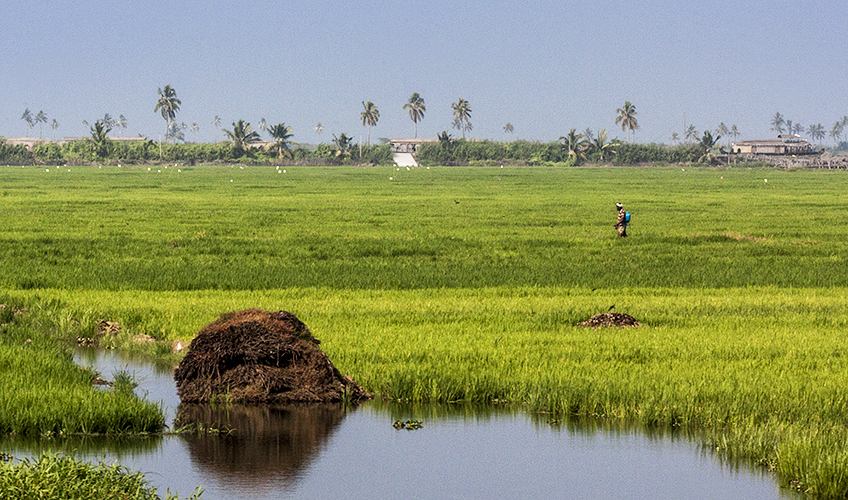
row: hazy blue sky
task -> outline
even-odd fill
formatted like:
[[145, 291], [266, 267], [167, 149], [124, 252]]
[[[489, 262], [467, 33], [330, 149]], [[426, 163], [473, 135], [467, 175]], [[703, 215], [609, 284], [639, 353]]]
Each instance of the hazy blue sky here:
[[[217, 0], [78, 0], [5, 0], [0, 21], [0, 135], [11, 137], [27, 134], [22, 112], [42, 110], [60, 123], [58, 137], [88, 134], [81, 121], [93, 122], [107, 113], [126, 116], [129, 128], [110, 135], [146, 135], [155, 139], [164, 131], [164, 120], [154, 110], [159, 88], [171, 83], [183, 103], [176, 120], [200, 125], [200, 133], [187, 132], [187, 140], [210, 141], [224, 138], [210, 123], [217, 114], [227, 129], [237, 119], [289, 124], [299, 142], [327, 141], [341, 132], [358, 137], [367, 133], [360, 120], [361, 101], [373, 101], [382, 113], [371, 137], [412, 137], [413, 124], [403, 106], [414, 91], [426, 100], [427, 111], [419, 127], [419, 137], [432, 137], [451, 126], [451, 104], [461, 96], [472, 104], [473, 138], [555, 140], [572, 128], [606, 128], [621, 139], [627, 136], [615, 123], [615, 111], [629, 99], [638, 110], [639, 142], [668, 142], [673, 131], [682, 135], [684, 119], [701, 130], [736, 124], [745, 138], [770, 137], [770, 121], [775, 112], [803, 125], [822, 123], [826, 129], [848, 112], [848, 2], [840, 1], [594, 1], [542, 0], [469, 2], [452, 0], [347, 2], [311, 0], [233, 2]], [[320, 121], [326, 129], [320, 138], [312, 128]], [[510, 121], [515, 133], [506, 136], [502, 128]], [[52, 138], [53, 130], [44, 125], [43, 136]], [[28, 134], [39, 136], [38, 125]]]

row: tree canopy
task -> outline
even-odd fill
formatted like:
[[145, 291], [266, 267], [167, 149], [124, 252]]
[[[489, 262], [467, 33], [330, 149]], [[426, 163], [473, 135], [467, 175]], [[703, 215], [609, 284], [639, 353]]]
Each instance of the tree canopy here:
[[269, 130], [270, 135], [275, 139], [275, 147], [278, 152], [280, 158], [282, 158], [284, 153], [289, 156], [291, 156], [290, 145], [290, 138], [293, 136], [291, 127], [286, 125], [283, 123], [271, 126]]
[[252, 129], [250, 123], [245, 123], [244, 120], [240, 120], [232, 123], [233, 127], [232, 130], [223, 129], [225, 133], [228, 137], [234, 150], [239, 153], [243, 153], [249, 145], [251, 143], [261, 140], [261, 138], [257, 132]]
[[363, 101], [364, 110], [361, 113], [361, 117], [363, 126], [368, 126], [368, 140], [367, 142], [370, 146], [370, 137], [371, 127], [376, 125], [379, 119], [380, 113], [376, 106], [373, 102], [369, 101], [367, 103]]
[[636, 117], [637, 113], [636, 108], [630, 101], [626, 101], [623, 107], [616, 110], [617, 114], [615, 121], [616, 124], [620, 124], [623, 131], [627, 131], [628, 135], [628, 142], [631, 142], [631, 132], [633, 132], [639, 128], [638, 122]]
[[470, 103], [466, 100], [460, 97], [456, 102], [452, 103], [453, 114], [454, 118], [454, 126], [462, 130], [464, 139], [466, 130], [471, 130], [472, 127], [470, 123], [470, 119], [472, 111], [470, 107]]
[[423, 117], [426, 110], [426, 107], [424, 99], [420, 97], [419, 93], [414, 92], [407, 103], [403, 105], [403, 109], [407, 109], [411, 118], [414, 123], [415, 133], [415, 138], [417, 138], [417, 124]]
[[177, 97], [175, 89], [168, 84], [163, 88], [159, 88], [158, 91], [160, 97], [154, 109], [155, 112], [159, 112], [166, 122], [166, 136], [168, 136], [169, 123], [175, 119], [176, 115], [180, 108], [181, 102]]

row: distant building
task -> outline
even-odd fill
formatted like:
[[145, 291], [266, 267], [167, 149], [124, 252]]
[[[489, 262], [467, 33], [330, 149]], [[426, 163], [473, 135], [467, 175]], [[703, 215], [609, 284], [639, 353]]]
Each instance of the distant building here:
[[[117, 142], [144, 142], [149, 139], [145, 136], [116, 136], [114, 137], [107, 137], [109, 140]], [[56, 142], [60, 145], [70, 142], [85, 141], [91, 138], [90, 136], [81, 136], [79, 137], [63, 137], [63, 139]]]
[[39, 144], [51, 142], [50, 140], [40, 138], [20, 137], [9, 137], [2, 140], [8, 145], [13, 146], [23, 145], [27, 150], [32, 151], [33, 148]]
[[408, 138], [404, 139], [390, 139], [391, 148], [393, 153], [415, 153], [420, 145], [424, 143], [433, 143], [438, 142], [438, 139], [412, 138]]
[[818, 152], [812, 144], [797, 135], [787, 135], [783, 134], [774, 139], [745, 140], [732, 143], [732, 153], [749, 154], [782, 155], [794, 155], [813, 154]]
[[[59, 147], [70, 142], [90, 140], [90, 136], [82, 136], [80, 137], [63, 137], [63, 139], [57, 141], [41, 138], [20, 137], [8, 138], [3, 139], [4, 142], [9, 145], [23, 145], [28, 150], [32, 152], [33, 148], [41, 144], [56, 143]], [[147, 137], [141, 136], [134, 137], [108, 137], [109, 140], [117, 142], [143, 142], [148, 140]]]

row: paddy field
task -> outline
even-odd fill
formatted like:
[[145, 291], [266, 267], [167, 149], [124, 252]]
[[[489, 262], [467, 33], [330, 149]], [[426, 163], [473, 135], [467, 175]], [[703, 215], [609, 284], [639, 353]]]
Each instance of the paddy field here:
[[[848, 496], [848, 341], [848, 248], [848, 175], [839, 171], [677, 167], [416, 167], [204, 167], [4, 167], [0, 168], [0, 296], [0, 368], [0, 431], [24, 433], [86, 432], [102, 419], [113, 423], [112, 433], [156, 429], [155, 411], [143, 405], [126, 413], [143, 417], [132, 423], [119, 414], [96, 418], [64, 390], [55, 390], [56, 381], [76, 376], [82, 389], [90, 378], [49, 371], [45, 357], [73, 372], [67, 339], [95, 336], [98, 318], [121, 323], [127, 337], [143, 333], [163, 341], [137, 350], [172, 361], [168, 342], [186, 339], [223, 312], [250, 307], [291, 311], [306, 323], [338, 368], [379, 397], [429, 402], [511, 402], [558, 420], [568, 415], [631, 420], [644, 425], [679, 427], [702, 433], [710, 446], [727, 457], [752, 459], [774, 469], [784, 484], [826, 499]], [[634, 316], [644, 324], [640, 328], [585, 330], [576, 323], [610, 309]], [[614, 204], [620, 200], [633, 215], [629, 239], [616, 238]], [[5, 374], [33, 370], [16, 379]], [[39, 412], [53, 416], [48, 427]]]

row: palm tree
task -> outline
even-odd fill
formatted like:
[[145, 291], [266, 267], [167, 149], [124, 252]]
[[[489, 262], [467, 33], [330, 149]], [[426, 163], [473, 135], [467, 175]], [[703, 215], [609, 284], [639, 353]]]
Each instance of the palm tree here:
[[115, 124], [115, 122], [109, 113], [105, 113], [103, 118], [102, 121], [105, 127], [106, 126], [112, 128], [114, 128]]
[[698, 132], [695, 127], [694, 124], [690, 124], [684, 132], [684, 143], [688, 143], [688, 139], [697, 140], [698, 136]]
[[841, 138], [843, 130], [843, 126], [841, 121], [836, 121], [832, 127], [828, 135], [834, 140], [834, 145], [836, 146]]
[[185, 142], [185, 135], [184, 131], [186, 127], [183, 126], [186, 124], [179, 124], [175, 121], [169, 121], [168, 124], [168, 128], [166, 132], [165, 138], [165, 142], [172, 141], [176, 142], [178, 140]]
[[267, 131], [269, 126], [265, 118], [263, 116], [259, 121], [258, 125], [258, 129], [262, 132], [263, 132]]
[[370, 146], [370, 137], [371, 127], [376, 125], [379, 119], [380, 114], [376, 106], [371, 101], [365, 102], [363, 101], [364, 110], [361, 113], [361, 117], [363, 126], [368, 126], [368, 138], [367, 142]]
[[58, 121], [55, 118], [51, 121], [50, 126], [53, 131], [54, 131], [53, 138], [55, 141], [55, 132], [59, 127], [60, 125]]
[[698, 145], [703, 153], [703, 155], [697, 160], [701, 163], [712, 163], [715, 158], [712, 152], [713, 149], [720, 139], [721, 135], [713, 137], [710, 131], [706, 130]]
[[577, 133], [573, 127], [566, 136], [562, 136], [559, 138], [567, 152], [569, 158], [574, 158], [574, 164], [578, 164], [581, 159], [585, 161], [585, 152], [586, 142], [582, 134]]
[[676, 145], [680, 140], [679, 134], [677, 132], [673, 132], [670, 138], [669, 139], [672, 143], [672, 144]]
[[470, 134], [470, 133], [473, 129], [473, 125], [470, 121], [466, 121], [463, 127], [463, 132], [469, 132], [469, 136]]
[[410, 96], [408, 103], [403, 105], [403, 109], [407, 109], [411, 118], [414, 123], [415, 133], [415, 138], [417, 138], [417, 123], [423, 118], [426, 108], [424, 99], [416, 92]]
[[28, 132], [30, 128], [34, 126], [35, 122], [34, 118], [32, 114], [28, 108], [27, 107], [21, 117], [22, 120], [24, 120], [27, 127], [27, 137], [29, 133], [30, 132]]
[[513, 133], [514, 129], [513, 125], [509, 122], [502, 128], [504, 128], [504, 132], [509, 134]]
[[787, 120], [786, 119], [785, 124], [787, 131], [787, 133], [792, 134], [792, 131], [794, 127], [793, 121], [791, 120]]
[[92, 150], [97, 157], [104, 157], [108, 149], [109, 141], [107, 135], [111, 130], [109, 126], [99, 119], [91, 128], [91, 135], [89, 142], [92, 146]]
[[582, 133], [583, 136], [585, 140], [589, 142], [593, 142], [595, 138], [594, 133], [591, 129], [591, 128], [587, 127]]
[[36, 115], [34, 119], [36, 123], [40, 123], [40, 135], [40, 139], [43, 135], [43, 124], [48, 122], [47, 121], [47, 116], [44, 112], [40, 110]]
[[728, 147], [730, 143], [729, 128], [722, 122], [717, 126], [716, 133], [717, 135], [722, 136], [726, 136], [728, 139]]
[[216, 128], [220, 128], [222, 122], [221, 118], [217, 115], [216, 114], [211, 122], [211, 124]]
[[325, 127], [323, 126], [321, 122], [318, 122], [314, 128], [314, 131], [320, 136], [324, 130]]
[[732, 125], [730, 129], [729, 134], [733, 139], [734, 140], [738, 139], [738, 138], [741, 134], [736, 125]]
[[293, 136], [291, 127], [287, 126], [283, 123], [281, 123], [270, 127], [269, 133], [275, 139], [275, 146], [279, 154], [279, 158], [283, 157], [284, 152], [291, 157], [291, 152], [289, 146], [291, 137]]
[[349, 156], [353, 138], [347, 136], [343, 132], [339, 137], [333, 136], [333, 142], [336, 147], [335, 156], [343, 159], [347, 156]]
[[472, 111], [470, 107], [470, 103], [462, 98], [458, 98], [457, 102], [452, 103], [453, 114], [454, 118], [454, 127], [462, 130], [463, 134], [463, 138], [465, 138], [466, 127], [462, 123], [469, 124]]
[[128, 125], [128, 121], [127, 120], [123, 114], [122, 113], [116, 121], [116, 126], [123, 128], [121, 129], [126, 129]]
[[825, 138], [826, 136], [825, 130], [822, 124], [812, 124], [807, 127], [807, 132], [811, 139], [815, 141], [819, 141]]
[[607, 141], [608, 132], [604, 129], [600, 129], [597, 136], [591, 144], [591, 148], [593, 153], [597, 154], [600, 161], [604, 161], [608, 155], [615, 154], [616, 150], [611, 149], [619, 144], [615, 140], [608, 142]]
[[637, 112], [635, 106], [629, 101], [625, 101], [624, 107], [616, 109], [617, 115], [615, 122], [617, 124], [621, 124], [622, 131], [627, 131], [628, 135], [628, 142], [630, 142], [630, 133], [639, 128], [636, 116]]
[[783, 116], [777, 111], [772, 119], [771, 124], [772, 125], [771, 130], [776, 131], [778, 135], [784, 132], [785, 128], [784, 129], [785, 120]]
[[242, 120], [238, 120], [238, 122], [232, 122], [233, 127], [232, 131], [230, 130], [224, 129], [224, 131], [231, 141], [233, 149], [239, 154], [244, 152], [251, 142], [261, 140], [260, 136], [256, 131], [252, 130], [250, 123], [246, 123]]
[[452, 123], [452, 128], [462, 131], [463, 127], [463, 123], [462, 121], [458, 119], [454, 119]]
[[176, 91], [170, 85], [166, 85], [163, 90], [162, 88], [158, 89], [160, 97], [153, 111], [158, 111], [166, 122], [166, 138], [170, 127], [170, 122], [174, 120], [176, 115], [180, 108], [181, 102], [176, 96]]

